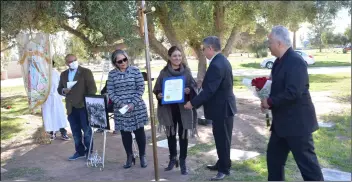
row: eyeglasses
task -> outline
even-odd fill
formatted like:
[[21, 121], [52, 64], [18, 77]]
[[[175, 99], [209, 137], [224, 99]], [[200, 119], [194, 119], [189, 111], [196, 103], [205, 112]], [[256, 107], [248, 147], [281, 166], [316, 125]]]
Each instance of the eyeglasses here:
[[201, 47], [202, 51], [206, 51], [204, 50], [208, 47], [203, 46]]
[[114, 60], [114, 64], [119, 63], [117, 64], [122, 64], [123, 62], [127, 62], [128, 60], [129, 59], [125, 58], [124, 59], [116, 61], [117, 60]]

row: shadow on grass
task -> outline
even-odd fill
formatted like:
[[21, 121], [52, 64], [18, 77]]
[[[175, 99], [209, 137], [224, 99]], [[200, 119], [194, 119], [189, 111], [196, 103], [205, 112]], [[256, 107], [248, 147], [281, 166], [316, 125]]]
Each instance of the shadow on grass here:
[[6, 97], [2, 97], [1, 100], [1, 108], [5, 108], [9, 106], [11, 107], [10, 109], [6, 109], [1, 111], [2, 113], [3, 114], [7, 116], [11, 116], [15, 117], [21, 115], [29, 114], [28, 104], [28, 100], [26, 96], [20, 95], [16, 95], [14, 96]]
[[[28, 107], [28, 101], [26, 96], [20, 95], [16, 95], [14, 96], [6, 97], [2, 97], [1, 100], [1, 140], [11, 139], [15, 135], [23, 130], [23, 124], [25, 123], [25, 119], [19, 118], [19, 116], [30, 114]], [[41, 115], [39, 112], [37, 115]]]
[[1, 120], [1, 140], [11, 139], [13, 137], [18, 133], [22, 131], [23, 129], [22, 125], [24, 124], [24, 120], [20, 118], [14, 118], [3, 116], [3, 114], [2, 113]]

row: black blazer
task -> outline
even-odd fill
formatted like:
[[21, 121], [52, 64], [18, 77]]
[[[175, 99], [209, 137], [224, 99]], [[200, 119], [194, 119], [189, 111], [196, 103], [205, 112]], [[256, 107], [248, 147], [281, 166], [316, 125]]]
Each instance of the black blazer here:
[[226, 117], [233, 116], [237, 113], [236, 102], [235, 96], [233, 92], [233, 80], [232, 67], [231, 65], [225, 56], [220, 53], [214, 57], [209, 66], [204, 78], [202, 85], [202, 91], [194, 98], [191, 101], [192, 106], [197, 108], [202, 105], [204, 106], [204, 110], [205, 118], [215, 121], [213, 123], [214, 125], [217, 120], [224, 120]]
[[317, 119], [314, 106], [312, 102], [309, 90], [309, 78], [306, 64], [302, 57], [291, 48], [289, 48], [282, 58], [275, 61], [271, 72], [272, 80], [271, 92], [269, 99], [273, 102], [271, 107], [273, 118], [271, 130], [275, 130], [278, 135], [282, 137], [289, 136], [302, 136], [310, 134], [318, 129]]

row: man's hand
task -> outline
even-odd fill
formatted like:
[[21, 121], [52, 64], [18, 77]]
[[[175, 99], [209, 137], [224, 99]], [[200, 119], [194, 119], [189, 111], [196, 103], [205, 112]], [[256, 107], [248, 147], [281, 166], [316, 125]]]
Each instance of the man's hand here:
[[265, 113], [266, 109], [265, 108], [261, 106], [261, 109], [262, 113]]
[[69, 93], [71, 89], [65, 88], [63, 88], [63, 92], [65, 95]]
[[190, 93], [190, 89], [189, 88], [185, 88], [184, 90], [185, 94], [189, 95], [188, 94]]
[[267, 102], [267, 99], [262, 99], [261, 102], [261, 107], [265, 109], [269, 109], [270, 107]]
[[158, 99], [162, 99], [163, 96], [162, 93], [160, 93], [157, 95]]
[[192, 109], [193, 107], [191, 103], [190, 102], [189, 100], [186, 104], [185, 106], [184, 104], [184, 108], [187, 109]]

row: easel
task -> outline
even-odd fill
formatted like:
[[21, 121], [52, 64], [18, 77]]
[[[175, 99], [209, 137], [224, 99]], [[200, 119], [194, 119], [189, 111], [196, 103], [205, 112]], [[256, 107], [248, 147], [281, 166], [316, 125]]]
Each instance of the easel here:
[[[94, 135], [99, 128], [95, 128], [91, 127], [92, 131], [92, 133], [89, 147], [88, 152], [87, 163], [87, 167], [99, 167], [101, 172], [104, 169], [105, 165], [105, 158], [106, 140], [106, 136], [107, 130], [103, 129], [103, 157], [99, 156], [98, 151], [98, 150], [91, 156], [92, 145], [93, 141]], [[111, 64], [108, 58], [108, 56], [106, 56], [103, 63], [103, 70], [102, 75], [100, 81], [100, 91], [102, 88], [102, 83], [104, 75], [108, 74], [110, 70], [110, 66]], [[108, 123], [110, 117], [108, 119], [107, 117]]]

